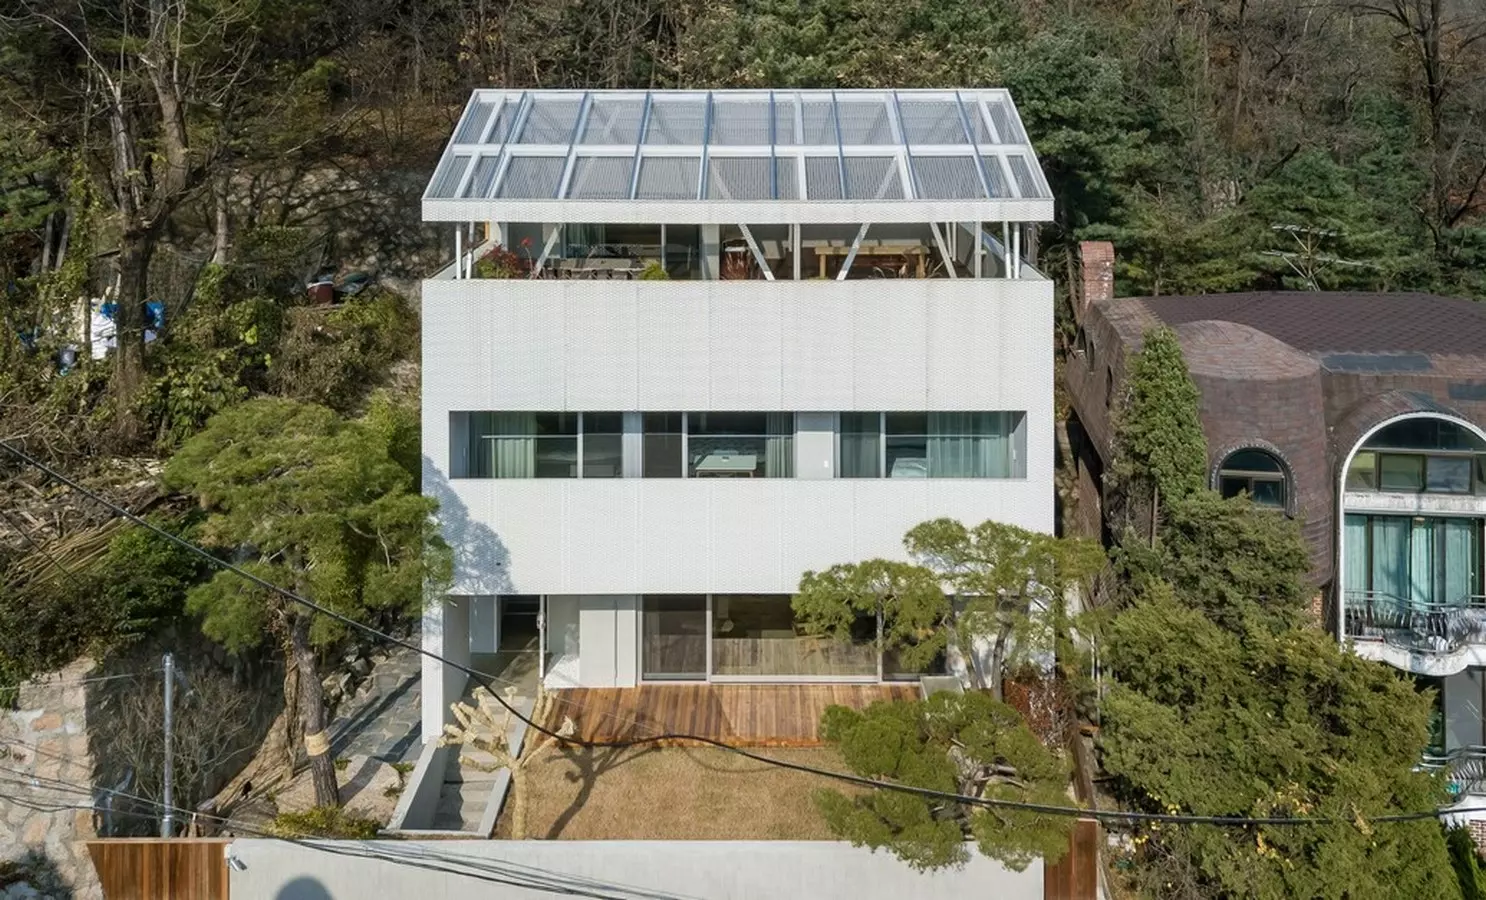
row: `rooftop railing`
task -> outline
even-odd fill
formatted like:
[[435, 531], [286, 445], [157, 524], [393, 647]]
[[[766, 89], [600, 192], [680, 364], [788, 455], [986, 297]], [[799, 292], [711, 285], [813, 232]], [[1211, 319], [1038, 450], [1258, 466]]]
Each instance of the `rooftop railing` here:
[[1356, 640], [1381, 642], [1415, 653], [1452, 653], [1469, 644], [1486, 644], [1486, 595], [1466, 595], [1453, 602], [1435, 603], [1402, 598], [1384, 591], [1347, 591], [1345, 596], [1344, 615], [1346, 634]]

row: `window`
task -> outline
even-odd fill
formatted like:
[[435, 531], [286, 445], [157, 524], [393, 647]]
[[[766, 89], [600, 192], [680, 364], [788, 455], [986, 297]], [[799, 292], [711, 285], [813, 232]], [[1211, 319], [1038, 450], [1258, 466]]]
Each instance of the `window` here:
[[794, 475], [794, 413], [740, 413], [711, 412], [687, 414], [688, 477], [754, 477], [787, 478]]
[[1287, 486], [1285, 473], [1282, 465], [1274, 456], [1262, 450], [1246, 449], [1232, 453], [1223, 461], [1218, 474], [1220, 492], [1225, 499], [1247, 493], [1255, 504], [1283, 510], [1287, 507]]
[[925, 413], [896, 412], [888, 413], [841, 413], [839, 477], [940, 478], [1001, 478], [1025, 476], [1025, 453], [1024, 414], [1019, 412], [947, 412]]
[[791, 676], [828, 678], [876, 675], [875, 617], [859, 617], [849, 642], [805, 635], [797, 630], [790, 595], [713, 595], [712, 600], [712, 663], [714, 675], [726, 677], [760, 677]]
[[558, 478], [577, 477], [578, 413], [493, 412], [452, 413], [452, 431], [463, 436], [465, 453], [460, 465], [450, 467], [455, 477], [484, 478]]
[[1458, 494], [1486, 494], [1486, 444], [1468, 429], [1447, 420], [1424, 417], [1404, 420], [1384, 427], [1371, 437], [1355, 452], [1346, 474], [1346, 490]]
[[841, 413], [839, 426], [840, 440], [838, 464], [839, 476], [845, 478], [879, 478], [882, 472], [882, 415], [875, 413]]
[[678, 478], [683, 476], [683, 449], [682, 413], [645, 413], [643, 417], [643, 478]]
[[647, 595], [642, 598], [641, 678], [655, 680], [704, 680], [707, 676], [707, 657], [708, 643], [707, 614], [708, 598], [704, 595]]
[[583, 435], [583, 478], [615, 478], [623, 476], [623, 413], [586, 413], [582, 415]]

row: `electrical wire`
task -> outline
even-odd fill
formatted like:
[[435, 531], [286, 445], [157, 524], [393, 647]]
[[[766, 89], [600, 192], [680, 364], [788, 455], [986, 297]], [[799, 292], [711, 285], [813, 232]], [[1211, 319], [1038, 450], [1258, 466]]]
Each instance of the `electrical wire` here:
[[[168, 811], [214, 822], [217, 826], [247, 835], [281, 842], [328, 854], [383, 861], [397, 865], [462, 876], [502, 885], [605, 900], [689, 900], [676, 895], [609, 883], [584, 877], [553, 873], [539, 868], [470, 856], [432, 851], [421, 847], [402, 849], [397, 841], [328, 841], [287, 836], [267, 831], [240, 821], [174, 806], [123, 791], [106, 790], [98, 792], [138, 802], [157, 812]], [[0, 798], [43, 812], [93, 809], [94, 791], [83, 785], [0, 766], [0, 771], [12, 777], [0, 776], [0, 784], [88, 797], [90, 802], [56, 805], [55, 798], [29, 800], [0, 793]], [[36, 746], [17, 741], [0, 741], [0, 744], [16, 744], [37, 750]], [[65, 757], [38, 751], [38, 755], [60, 760]]]
[[[476, 679], [508, 713], [533, 730], [563, 744], [592, 749], [620, 749], [642, 745], [685, 741], [710, 746], [765, 764], [859, 786], [920, 796], [929, 799], [985, 808], [1128, 823], [1201, 824], [1220, 826], [1318, 826], [1354, 821], [1335, 817], [1277, 817], [1231, 816], [1086, 809], [1081, 807], [980, 797], [913, 786], [824, 769], [771, 757], [706, 736], [677, 732], [667, 732], [646, 737], [609, 741], [588, 741], [566, 736], [545, 726], [518, 710], [493, 687], [493, 679], [481, 672], [311, 601], [237, 566], [127, 510], [13, 446], [9, 441], [0, 440], [0, 448], [110, 511], [202, 558], [212, 566], [233, 573], [269, 592], [361, 632], [436, 661]], [[1383, 815], [1366, 821], [1387, 823], [1439, 819], [1461, 811], [1436, 810]]]

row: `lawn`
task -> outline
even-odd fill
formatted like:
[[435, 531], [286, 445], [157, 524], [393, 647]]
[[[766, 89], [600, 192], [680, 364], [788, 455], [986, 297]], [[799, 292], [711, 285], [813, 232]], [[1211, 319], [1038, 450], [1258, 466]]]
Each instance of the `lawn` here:
[[[811, 796], [815, 790], [832, 783], [820, 777], [770, 766], [715, 748], [655, 747], [598, 750], [546, 747], [539, 750], [528, 765], [530, 794], [526, 837], [557, 839], [744, 840], [832, 840]], [[769, 757], [836, 771], [847, 771], [838, 753], [830, 748], [760, 750]], [[508, 797], [495, 836], [509, 838], [512, 804]]]

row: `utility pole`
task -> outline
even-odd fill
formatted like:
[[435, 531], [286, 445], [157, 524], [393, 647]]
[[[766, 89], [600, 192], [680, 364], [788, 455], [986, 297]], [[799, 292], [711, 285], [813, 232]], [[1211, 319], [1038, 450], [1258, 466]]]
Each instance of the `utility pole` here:
[[163, 659], [164, 691], [164, 713], [163, 718], [164, 740], [163, 769], [163, 813], [161, 821], [161, 838], [169, 838], [173, 836], [173, 716], [174, 684], [175, 677], [173, 655], [165, 652]]

